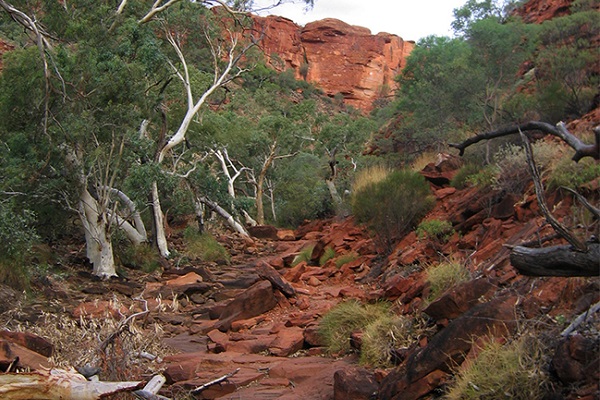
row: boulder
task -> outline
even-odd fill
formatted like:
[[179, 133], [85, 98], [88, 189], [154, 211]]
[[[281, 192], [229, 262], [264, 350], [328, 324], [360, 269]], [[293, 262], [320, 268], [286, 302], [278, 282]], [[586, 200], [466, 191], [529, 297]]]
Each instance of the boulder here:
[[334, 400], [359, 400], [370, 399], [377, 392], [378, 386], [373, 373], [363, 368], [348, 368], [339, 370], [334, 373]]
[[449, 319], [454, 319], [470, 309], [470, 308], [479, 303], [482, 298], [492, 294], [495, 289], [494, 283], [486, 278], [478, 278], [455, 286], [452, 290], [444, 294], [439, 298], [434, 301], [422, 311], [435, 320]]
[[556, 349], [552, 362], [552, 367], [561, 382], [566, 384], [581, 383], [585, 381], [591, 383], [596, 382], [600, 379], [599, 368], [600, 358], [598, 341], [578, 334], [566, 338], [559, 343]]
[[19, 345], [46, 357], [52, 357], [54, 350], [54, 346], [47, 340], [35, 334], [27, 332], [13, 332], [4, 330], [0, 332], [0, 339], [2, 339]]
[[219, 330], [226, 331], [230, 329], [232, 322], [252, 318], [269, 311], [277, 305], [277, 300], [274, 294], [272, 284], [268, 281], [264, 280], [258, 282], [239, 295], [222, 309], [219, 317], [219, 321], [216, 325]]

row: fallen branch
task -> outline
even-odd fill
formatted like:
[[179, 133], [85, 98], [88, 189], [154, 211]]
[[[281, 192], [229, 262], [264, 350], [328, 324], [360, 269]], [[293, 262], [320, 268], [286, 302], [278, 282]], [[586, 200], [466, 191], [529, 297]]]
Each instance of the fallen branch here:
[[227, 380], [234, 375], [240, 371], [240, 368], [237, 368], [237, 369], [223, 376], [206, 383], [190, 391], [191, 394], [194, 395], [198, 394], [209, 387]]
[[594, 243], [589, 245], [587, 252], [581, 252], [573, 251], [570, 245], [553, 246], [544, 248], [529, 248], [521, 246], [517, 246], [512, 249], [510, 256], [510, 262], [521, 274], [529, 276], [557, 276], [564, 277], [587, 276], [598, 276], [600, 272], [600, 244]]
[[168, 398], [157, 394], [166, 381], [166, 378], [162, 375], [155, 375], [146, 385], [143, 389], [132, 392], [137, 398], [147, 400], [171, 400]]
[[592, 306], [586, 311], [578, 316], [560, 335], [564, 337], [568, 336], [584, 322], [588, 319], [589, 316], [599, 311], [600, 309], [600, 301]]
[[118, 335], [120, 335], [125, 328], [129, 323], [131, 321], [135, 318], [146, 314], [149, 312], [146, 300], [139, 298], [134, 299], [140, 301], [144, 303], [144, 310], [140, 312], [132, 314], [124, 320], [120, 322], [116, 330], [112, 333], [101, 343], [100, 348], [100, 352], [105, 352], [107, 347], [115, 340]]
[[32, 399], [53, 400], [58, 399], [95, 400], [124, 391], [130, 391], [140, 386], [143, 382], [135, 381], [113, 382], [89, 381], [83, 376], [75, 372], [57, 369], [44, 370], [28, 373], [14, 373], [0, 374], [0, 398], [7, 400], [28, 400]]

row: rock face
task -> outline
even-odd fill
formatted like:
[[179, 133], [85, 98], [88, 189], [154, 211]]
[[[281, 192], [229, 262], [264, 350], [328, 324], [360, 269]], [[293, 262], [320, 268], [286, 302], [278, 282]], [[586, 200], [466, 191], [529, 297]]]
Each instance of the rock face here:
[[514, 13], [524, 18], [524, 22], [531, 23], [540, 23], [547, 20], [569, 14], [569, 10], [574, 0], [530, 0], [518, 8]]
[[404, 66], [406, 58], [415, 46], [414, 42], [404, 40], [396, 35], [385, 33], [372, 34], [369, 29], [357, 26], [353, 26], [336, 19], [329, 18], [310, 23], [303, 27], [286, 18], [275, 16], [254, 17], [258, 29], [266, 32], [260, 44], [270, 65], [280, 71], [293, 68], [297, 79], [304, 79], [323, 89], [328, 96], [333, 97], [338, 93], [343, 95], [345, 104], [367, 111], [372, 108], [372, 103], [378, 96], [387, 94], [395, 85], [394, 78]]

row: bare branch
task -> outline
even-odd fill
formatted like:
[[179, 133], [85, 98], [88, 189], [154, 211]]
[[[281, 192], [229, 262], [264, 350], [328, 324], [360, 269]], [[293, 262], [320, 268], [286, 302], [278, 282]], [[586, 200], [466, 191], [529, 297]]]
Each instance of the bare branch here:
[[534, 187], [540, 209], [548, 222], [554, 229], [558, 233], [571, 244], [576, 251], [585, 252], [589, 249], [588, 248], [585, 243], [582, 242], [574, 236], [572, 232], [560, 223], [550, 212], [545, 201], [544, 190], [538, 171], [533, 158], [533, 152], [529, 140], [521, 130], [520, 135], [525, 147], [525, 152], [531, 175], [534, 183]]
[[238, 367], [237, 369], [223, 376], [206, 383], [190, 391], [190, 393], [194, 395], [200, 393], [204, 390], [209, 387], [227, 380], [241, 370]]
[[483, 140], [487, 140], [519, 133], [521, 131], [539, 131], [559, 137], [566, 143], [575, 150], [575, 154], [572, 159], [576, 162], [585, 157], [591, 157], [597, 160], [600, 159], [600, 134], [597, 132], [598, 128], [593, 129], [596, 133], [596, 144], [586, 144], [568, 131], [562, 122], [558, 123], [556, 127], [548, 123], [537, 121], [531, 121], [523, 124], [506, 127], [490, 132], [481, 133], [460, 143], [452, 143], [448, 146], [456, 148], [460, 151], [459, 155], [463, 155], [466, 148]]

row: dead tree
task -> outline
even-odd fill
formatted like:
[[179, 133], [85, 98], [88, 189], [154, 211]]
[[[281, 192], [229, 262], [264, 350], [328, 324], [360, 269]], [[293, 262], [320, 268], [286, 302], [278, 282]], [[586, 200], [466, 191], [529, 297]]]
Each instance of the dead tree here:
[[[600, 274], [600, 245], [596, 236], [585, 242], [578, 239], [570, 230], [555, 219], [546, 205], [543, 186], [536, 166], [534, 161], [530, 143], [523, 131], [539, 131], [559, 137], [576, 151], [572, 159], [576, 162], [585, 157], [590, 157], [596, 160], [600, 159], [600, 126], [594, 127], [595, 139], [595, 144], [586, 144], [567, 130], [565, 124], [561, 122], [555, 126], [542, 122], [532, 121], [526, 123], [479, 134], [458, 144], [450, 144], [450, 146], [459, 149], [461, 157], [467, 147], [478, 142], [519, 133], [524, 144], [531, 176], [533, 180], [535, 192], [541, 211], [548, 222], [560, 237], [564, 238], [569, 244], [542, 248], [532, 248], [521, 245], [512, 248], [510, 256], [511, 263], [522, 275], [537, 276], [596, 276]], [[585, 201], [584, 205], [592, 212], [596, 221], [600, 220], [600, 211]]]

